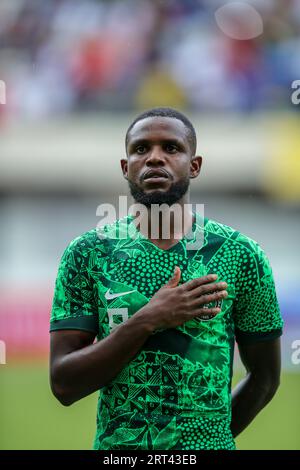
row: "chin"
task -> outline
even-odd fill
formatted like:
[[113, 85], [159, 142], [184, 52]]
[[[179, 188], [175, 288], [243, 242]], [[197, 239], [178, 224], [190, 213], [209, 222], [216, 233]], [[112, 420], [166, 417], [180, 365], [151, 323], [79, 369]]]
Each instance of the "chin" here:
[[139, 203], [143, 204], [147, 207], [149, 207], [153, 204], [166, 204], [170, 206], [178, 202], [186, 192], [189, 186], [189, 180], [181, 182], [183, 181], [173, 184], [167, 188], [149, 188], [145, 189], [138, 186], [137, 184], [130, 182], [129, 183], [131, 194], [135, 200]]

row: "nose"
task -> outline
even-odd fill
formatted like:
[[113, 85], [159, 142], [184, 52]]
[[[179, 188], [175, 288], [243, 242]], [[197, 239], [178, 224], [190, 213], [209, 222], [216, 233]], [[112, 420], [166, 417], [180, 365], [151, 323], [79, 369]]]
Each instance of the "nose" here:
[[148, 154], [146, 162], [147, 166], [148, 164], [152, 165], [151, 164], [157, 165], [156, 164], [162, 165], [163, 162], [164, 164], [164, 154], [160, 146], [153, 146], [151, 150]]

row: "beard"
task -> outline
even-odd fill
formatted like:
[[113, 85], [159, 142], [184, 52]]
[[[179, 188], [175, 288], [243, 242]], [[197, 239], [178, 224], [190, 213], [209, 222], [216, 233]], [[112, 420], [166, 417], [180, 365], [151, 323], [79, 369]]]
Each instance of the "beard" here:
[[190, 182], [188, 177], [170, 185], [169, 191], [163, 191], [159, 190], [153, 191], [149, 193], [145, 193], [137, 184], [129, 180], [128, 182], [131, 194], [136, 202], [142, 204], [148, 208], [150, 208], [152, 204], [166, 204], [169, 206], [171, 206], [180, 200], [186, 193], [189, 187]]

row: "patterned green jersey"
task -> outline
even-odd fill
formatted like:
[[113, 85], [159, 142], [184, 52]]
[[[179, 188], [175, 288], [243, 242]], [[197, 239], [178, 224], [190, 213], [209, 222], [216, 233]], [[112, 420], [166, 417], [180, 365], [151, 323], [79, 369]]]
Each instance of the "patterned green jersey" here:
[[[235, 445], [230, 429], [231, 413], [231, 383], [234, 342], [251, 342], [266, 340], [280, 336], [283, 324], [277, 302], [272, 273], [267, 257], [257, 243], [229, 227], [208, 219], [204, 219], [197, 213], [191, 232], [169, 249], [163, 250], [141, 234], [134, 224], [133, 217], [129, 215], [110, 224], [90, 231], [72, 241], [63, 254], [57, 278], [51, 320], [51, 331], [62, 329], [76, 329], [94, 332], [99, 341], [109, 335], [120, 323], [124, 322], [147, 303], [151, 298], [172, 276], [176, 265], [182, 270], [180, 284], [209, 273], [218, 273], [218, 281], [226, 281], [228, 285], [228, 296], [222, 303], [221, 312], [210, 321], [191, 320], [176, 328], [157, 331], [151, 335], [138, 353], [108, 385], [102, 388], [99, 394], [96, 437], [94, 443], [94, 449], [159, 449], [163, 450], [234, 449]], [[191, 245], [202, 236], [203, 245], [196, 249], [190, 249]]]

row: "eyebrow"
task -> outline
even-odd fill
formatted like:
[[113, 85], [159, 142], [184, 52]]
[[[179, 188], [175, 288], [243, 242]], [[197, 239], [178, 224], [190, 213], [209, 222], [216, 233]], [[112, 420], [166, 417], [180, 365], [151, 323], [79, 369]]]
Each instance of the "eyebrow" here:
[[[162, 139], [161, 138], [160, 143], [167, 144], [172, 144], [177, 146], [180, 148], [185, 148], [185, 144], [183, 140], [180, 140], [176, 138], [165, 138], [167, 139]], [[128, 145], [128, 149], [131, 150], [135, 148], [139, 145], [148, 145], [151, 140], [144, 138], [139, 138], [141, 139], [136, 139], [131, 141]]]

